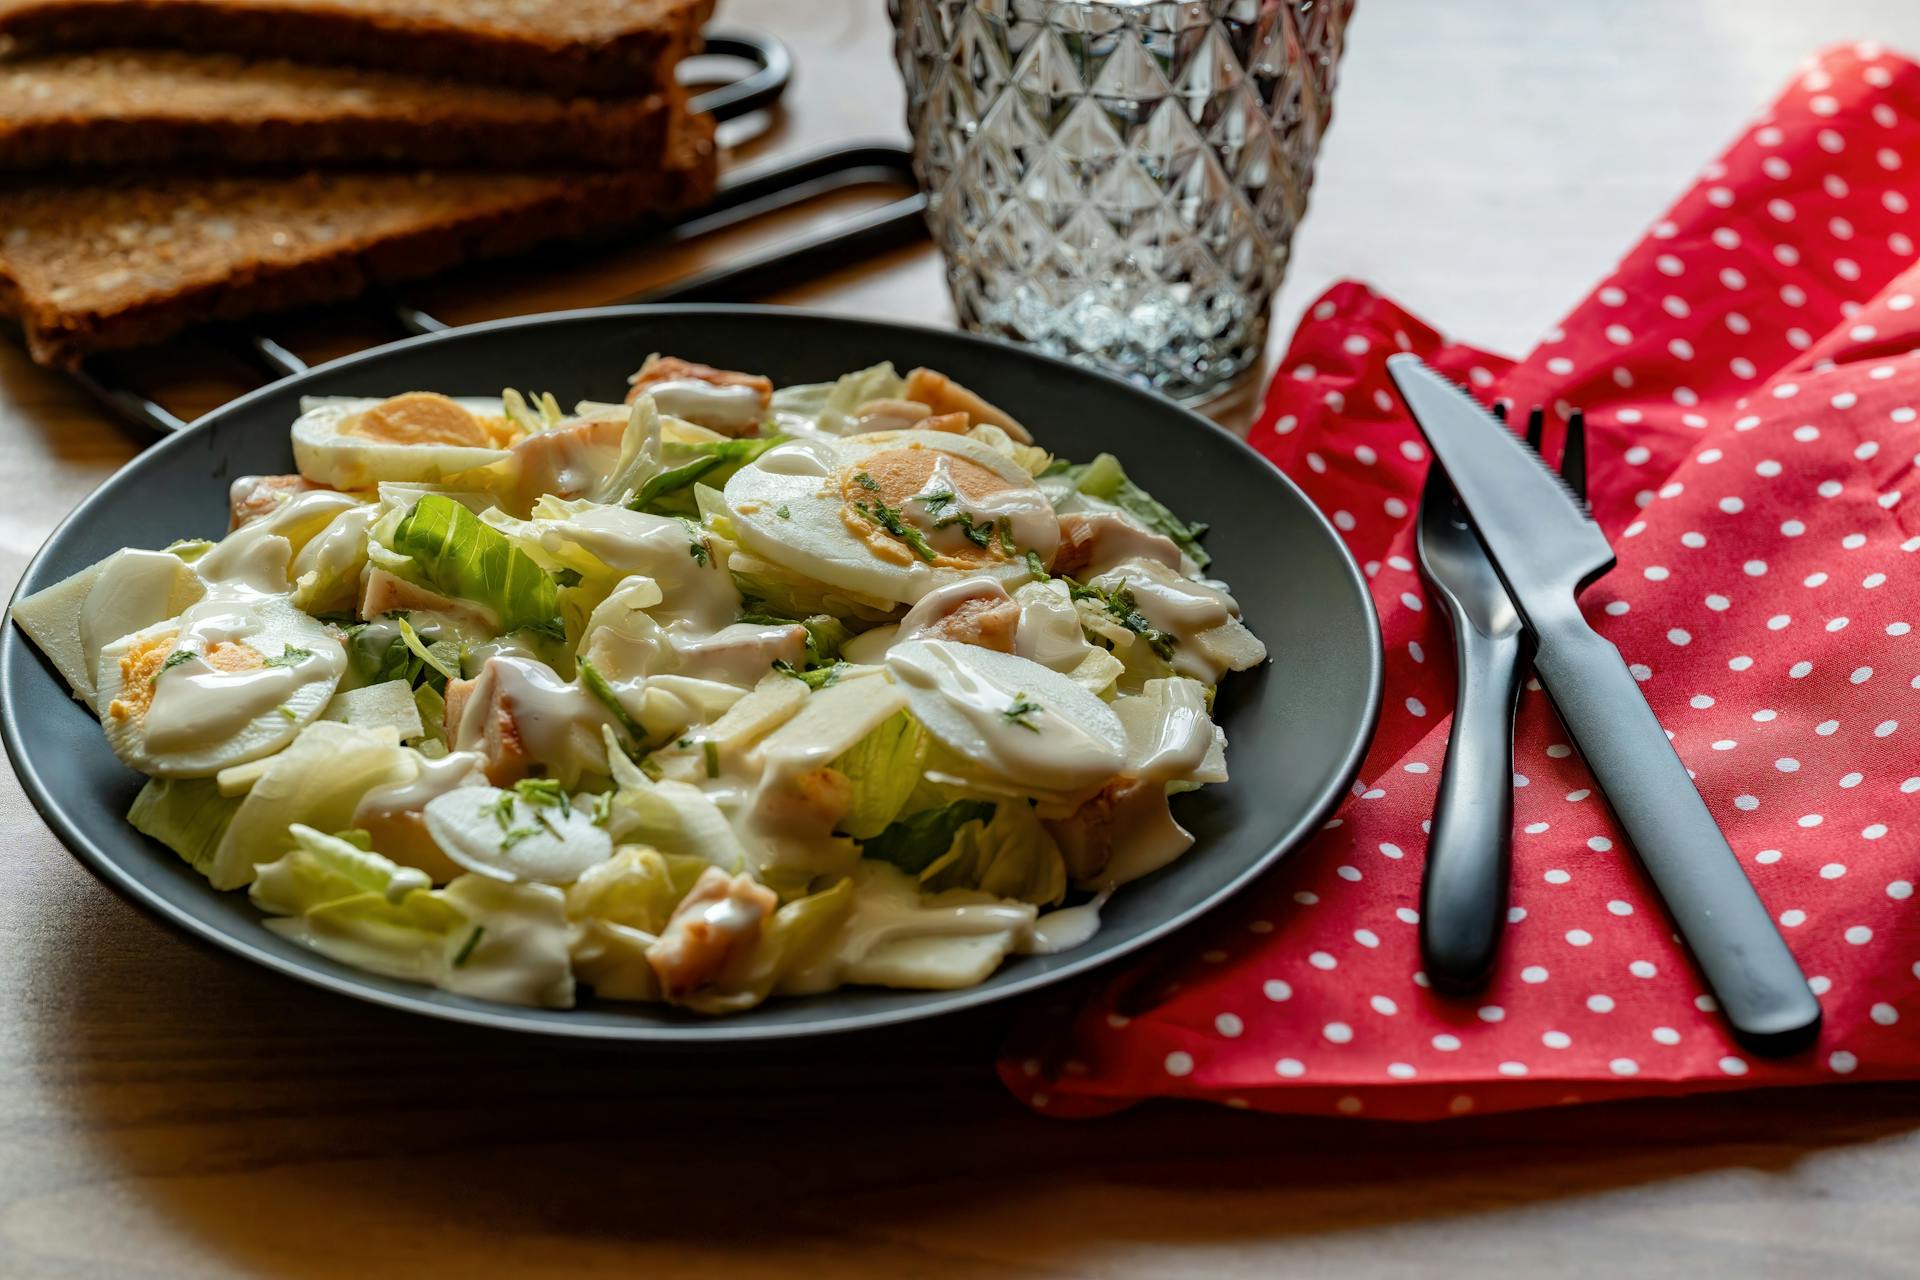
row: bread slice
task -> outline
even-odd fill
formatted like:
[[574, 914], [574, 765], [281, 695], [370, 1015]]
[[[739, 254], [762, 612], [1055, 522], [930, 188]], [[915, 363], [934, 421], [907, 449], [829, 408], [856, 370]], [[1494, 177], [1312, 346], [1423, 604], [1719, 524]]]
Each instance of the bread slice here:
[[434, 167], [438, 168], [625, 167], [654, 164], [663, 153], [677, 89], [636, 98], [590, 99], [387, 72], [164, 50], [114, 50], [0, 59], [0, 170], [103, 167], [180, 168]]
[[202, 178], [26, 185], [0, 189], [0, 312], [19, 319], [36, 361], [73, 365], [90, 352], [155, 342], [196, 323], [343, 299], [378, 283], [421, 277], [463, 262], [517, 252], [544, 242], [608, 231], [652, 213], [700, 204], [711, 196], [716, 168], [711, 117], [691, 116], [675, 126], [665, 164], [644, 170], [555, 174], [413, 173], [311, 173], [295, 177]]
[[711, 14], [714, 0], [0, 0], [0, 35], [22, 48], [96, 48], [132, 45], [224, 51], [392, 69], [447, 78], [542, 88], [563, 94], [642, 95], [669, 84], [677, 60], [698, 47], [699, 28]]

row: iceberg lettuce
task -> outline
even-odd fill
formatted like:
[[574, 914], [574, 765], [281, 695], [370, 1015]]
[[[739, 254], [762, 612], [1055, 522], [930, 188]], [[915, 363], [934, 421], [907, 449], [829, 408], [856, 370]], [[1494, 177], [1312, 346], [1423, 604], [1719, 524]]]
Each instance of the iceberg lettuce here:
[[919, 883], [930, 892], [952, 889], [975, 889], [995, 897], [1047, 907], [1063, 901], [1069, 876], [1059, 848], [1029, 805], [1011, 802], [998, 805], [992, 819], [983, 825], [968, 823], [959, 828], [948, 852], [920, 872]]
[[1186, 522], [1129, 479], [1124, 468], [1112, 454], [1101, 453], [1090, 463], [1076, 465], [1057, 460], [1042, 473], [1044, 477], [1060, 481], [1081, 493], [1119, 507], [1147, 528], [1168, 537], [1202, 570], [1210, 563], [1210, 557], [1199, 542], [1209, 528], [1205, 523]]
[[173, 850], [198, 871], [210, 876], [217, 852], [242, 802], [238, 795], [223, 795], [217, 780], [212, 778], [172, 779], [150, 778], [135, 798], [127, 820], [137, 830]]
[[443, 595], [483, 605], [493, 613], [502, 632], [527, 629], [559, 637], [562, 633], [555, 579], [498, 530], [486, 524], [464, 506], [445, 495], [426, 494], [389, 527], [384, 519], [373, 534], [384, 555], [375, 554], [383, 567]]
[[871, 840], [881, 835], [895, 820], [921, 780], [927, 744], [925, 732], [907, 712], [900, 710], [867, 734], [856, 744], [833, 761], [832, 767], [847, 775], [852, 784], [852, 803], [836, 829], [859, 840]]

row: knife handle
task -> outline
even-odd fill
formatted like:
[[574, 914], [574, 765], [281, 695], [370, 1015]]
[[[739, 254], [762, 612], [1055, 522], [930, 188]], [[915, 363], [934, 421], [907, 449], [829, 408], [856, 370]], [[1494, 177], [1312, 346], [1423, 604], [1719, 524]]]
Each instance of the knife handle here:
[[1822, 1011], [1805, 978], [1616, 648], [1576, 616], [1538, 631], [1533, 667], [1656, 887], [1738, 1038], [1754, 1052], [1777, 1056], [1803, 1049], [1817, 1037]]
[[1454, 633], [1458, 686], [1423, 872], [1420, 941], [1424, 968], [1437, 990], [1467, 994], [1483, 986], [1493, 966], [1507, 911], [1513, 823], [1513, 720], [1523, 661], [1518, 633], [1490, 637], [1456, 616]]

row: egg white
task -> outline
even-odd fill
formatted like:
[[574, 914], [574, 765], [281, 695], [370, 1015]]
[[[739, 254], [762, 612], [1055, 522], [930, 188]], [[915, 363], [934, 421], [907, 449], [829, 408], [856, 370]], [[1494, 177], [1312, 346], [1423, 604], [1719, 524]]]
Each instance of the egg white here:
[[[149, 626], [102, 647], [97, 664], [95, 706], [110, 746], [122, 761], [140, 772], [157, 777], [184, 778], [209, 776], [227, 767], [266, 757], [284, 748], [304, 727], [318, 719], [336, 691], [345, 656], [339, 656], [324, 677], [300, 679], [283, 703], [251, 718], [235, 734], [180, 750], [156, 751], [148, 746], [145, 714], [122, 719], [109, 713], [110, 706], [125, 690], [120, 659], [155, 636], [180, 629], [182, 619], [174, 618]], [[312, 663], [341, 655], [340, 641], [323, 625], [276, 597], [222, 605], [223, 610], [247, 613], [257, 627], [243, 640], [270, 658], [289, 646], [317, 654]]]
[[[297, 469], [308, 480], [340, 489], [368, 489], [383, 481], [428, 483], [500, 461], [509, 455], [506, 449], [440, 444], [398, 444], [344, 433], [355, 417], [385, 402], [382, 398], [308, 397], [302, 400], [302, 414], [292, 425], [291, 438]], [[449, 397], [483, 418], [500, 416], [502, 406], [498, 398]]]
[[992, 563], [964, 571], [914, 562], [903, 564], [881, 558], [843, 522], [839, 475], [871, 455], [915, 444], [957, 456], [986, 469], [1016, 488], [1035, 489], [1031, 476], [1007, 455], [966, 437], [944, 432], [902, 431], [847, 437], [832, 437], [810, 433], [763, 455], [737, 472], [726, 484], [724, 499], [742, 545], [754, 555], [827, 585], [881, 599], [911, 604], [932, 589], [963, 577], [992, 577], [1011, 587], [1030, 577], [1024, 561]]

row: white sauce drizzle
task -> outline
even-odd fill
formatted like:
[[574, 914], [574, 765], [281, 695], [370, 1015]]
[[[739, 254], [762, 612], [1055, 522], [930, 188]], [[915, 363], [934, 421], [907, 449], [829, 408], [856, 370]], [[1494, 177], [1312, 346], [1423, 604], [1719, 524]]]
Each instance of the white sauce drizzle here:
[[[1044, 558], [1051, 556], [1057, 544], [1059, 529], [1055, 510], [1036, 486], [1010, 487], [977, 497], [967, 495], [955, 481], [945, 453], [940, 453], [924, 486], [903, 505], [903, 515], [924, 532], [936, 550], [945, 553], [960, 551], [972, 544], [965, 533], [961, 517], [979, 527], [994, 530], [993, 544], [997, 546], [999, 527], [1004, 520], [1009, 537], [1019, 550], [1034, 549]], [[929, 501], [945, 497], [946, 501]]]
[[643, 390], [650, 395], [661, 413], [712, 428], [737, 428], [758, 424], [766, 410], [761, 393], [754, 387], [742, 385], [719, 385], [696, 379], [673, 379], [647, 385]]

